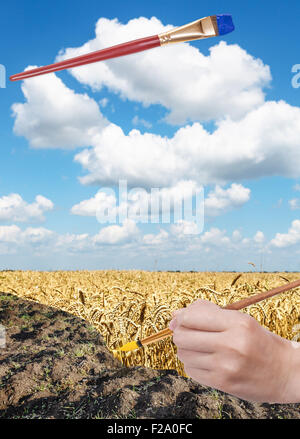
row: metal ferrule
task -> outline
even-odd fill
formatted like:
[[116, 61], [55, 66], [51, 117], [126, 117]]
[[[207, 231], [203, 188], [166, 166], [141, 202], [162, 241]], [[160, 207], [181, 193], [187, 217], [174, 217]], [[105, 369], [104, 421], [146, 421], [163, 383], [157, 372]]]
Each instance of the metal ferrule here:
[[191, 41], [199, 39], [203, 39], [211, 37], [218, 36], [219, 34], [216, 16], [214, 15], [197, 20], [188, 24], [171, 30], [160, 34], [157, 36], [159, 37], [161, 46], [172, 43]]

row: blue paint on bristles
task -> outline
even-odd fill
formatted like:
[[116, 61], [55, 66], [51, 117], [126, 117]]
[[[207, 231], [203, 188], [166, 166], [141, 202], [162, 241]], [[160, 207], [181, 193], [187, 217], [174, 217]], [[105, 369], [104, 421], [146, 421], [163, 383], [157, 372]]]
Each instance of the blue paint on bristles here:
[[224, 35], [233, 31], [234, 31], [235, 27], [233, 22], [232, 17], [230, 14], [224, 14], [220, 15], [216, 15], [217, 22], [219, 33], [219, 35]]

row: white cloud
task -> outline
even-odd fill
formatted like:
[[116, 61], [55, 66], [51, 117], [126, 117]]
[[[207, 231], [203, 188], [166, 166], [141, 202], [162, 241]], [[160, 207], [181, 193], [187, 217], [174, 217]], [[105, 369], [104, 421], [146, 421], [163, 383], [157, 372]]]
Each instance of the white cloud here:
[[289, 203], [291, 210], [296, 210], [300, 209], [300, 200], [299, 198], [296, 198], [289, 200]]
[[186, 220], [181, 220], [177, 222], [179, 223], [173, 224], [171, 226], [171, 230], [172, 234], [180, 238], [186, 237], [186, 235], [197, 235], [198, 232], [199, 234], [199, 230], [197, 225], [195, 222]]
[[241, 241], [242, 237], [242, 235], [240, 231], [238, 230], [234, 230], [232, 234], [232, 240], [233, 242], [237, 242]]
[[[71, 212], [76, 215], [87, 216], [96, 216], [99, 221], [99, 217], [115, 221], [118, 215], [125, 216], [136, 221], [147, 222], [151, 220], [150, 214], [156, 215], [163, 214], [165, 221], [171, 217], [175, 207], [181, 212], [182, 203], [191, 201], [194, 196], [202, 192], [202, 187], [197, 186], [195, 182], [187, 180], [183, 180], [178, 182], [175, 186], [168, 188], [154, 188], [150, 191], [140, 188], [129, 189], [127, 193], [127, 199], [120, 199], [119, 205], [117, 202], [117, 197], [113, 190], [108, 188], [99, 190], [94, 197], [83, 201], [72, 207]], [[199, 209], [202, 207], [199, 203], [195, 206]], [[186, 212], [190, 206], [186, 203]]]
[[147, 234], [143, 236], [143, 243], [144, 243], [151, 246], [154, 245], [161, 245], [167, 240], [168, 240], [169, 235], [167, 231], [163, 229], [161, 229], [158, 234]]
[[202, 234], [200, 238], [201, 243], [218, 247], [228, 246], [230, 243], [230, 239], [226, 234], [226, 230], [221, 230], [214, 227]]
[[76, 253], [84, 251], [93, 251], [93, 246], [91, 242], [91, 239], [88, 234], [72, 234], [68, 233], [63, 235], [56, 235], [55, 239], [53, 242], [52, 248], [61, 252]]
[[[159, 258], [166, 270], [171, 266], [188, 269], [195, 266], [195, 261], [200, 262], [198, 268], [208, 267], [212, 270], [221, 269], [247, 269], [249, 259], [256, 262], [262, 250], [265, 255], [272, 254], [268, 262], [264, 261], [264, 267], [276, 269], [275, 257], [280, 265], [280, 252], [276, 251], [276, 246], [268, 244], [269, 248], [265, 245], [261, 231], [256, 232], [253, 237], [243, 237], [240, 231], [234, 230], [231, 235], [224, 230], [214, 227], [207, 230], [203, 234], [189, 236], [183, 229], [193, 227], [193, 224], [183, 223], [174, 225], [170, 233], [162, 227], [158, 233], [143, 234], [133, 221], [127, 220], [120, 226], [111, 226], [102, 228], [96, 235], [82, 234], [60, 234], [44, 228], [29, 228], [22, 230], [16, 225], [0, 227], [0, 255], [7, 255], [14, 254], [13, 264], [20, 257], [22, 262], [24, 252], [38, 258], [44, 257], [49, 261], [49, 253], [53, 256], [53, 268], [72, 267], [67, 263], [74, 257], [76, 262], [81, 260], [86, 268], [89, 261], [96, 261], [105, 264], [109, 260], [109, 264], [115, 260], [116, 250], [120, 258], [120, 265], [126, 268], [135, 267], [138, 261], [140, 267], [153, 267], [153, 260]], [[289, 239], [283, 246], [291, 245], [300, 242], [300, 220], [293, 222], [293, 240]], [[61, 257], [63, 266], [56, 264]], [[296, 252], [288, 252], [288, 255], [292, 255]], [[135, 260], [134, 266], [129, 262]]]
[[0, 244], [8, 244], [14, 243], [16, 249], [23, 247], [47, 247], [49, 251], [70, 251], [77, 252], [83, 250], [93, 251], [100, 245], [122, 245], [139, 238], [140, 232], [135, 223], [130, 220], [125, 220], [122, 226], [115, 225], [102, 228], [97, 235], [79, 234], [60, 234], [44, 228], [36, 228], [30, 227], [23, 230], [16, 225], [8, 226], [0, 226]]
[[300, 191], [300, 184], [297, 183], [294, 187], [293, 189], [296, 191]]
[[136, 126], [141, 125], [145, 127], [146, 128], [150, 129], [152, 126], [153, 125], [149, 122], [143, 119], [136, 115], [135, 115], [132, 120], [132, 124]]
[[172, 138], [148, 133], [143, 134], [138, 130], [133, 130], [126, 136], [120, 127], [111, 124], [93, 138], [93, 147], [82, 151], [75, 156], [75, 160], [89, 173], [79, 180], [84, 184], [117, 184], [120, 179], [127, 179], [129, 185], [154, 187], [173, 186], [180, 180], [184, 180], [186, 176], [199, 184], [224, 184], [233, 180], [237, 181], [277, 175], [289, 177], [296, 177], [300, 175], [300, 108], [291, 106], [283, 101], [275, 102], [271, 101], [250, 112], [240, 121], [225, 120], [219, 123], [218, 127], [213, 133], [209, 133], [198, 123], [179, 129]]
[[250, 189], [247, 188], [240, 184], [235, 184], [233, 183], [228, 189], [224, 189], [220, 186], [216, 186], [214, 190], [210, 192], [205, 200], [205, 214], [209, 216], [216, 216], [226, 212], [235, 208], [239, 208], [249, 201], [250, 197]]
[[300, 243], [300, 220], [294, 220], [291, 226], [286, 234], [277, 233], [275, 237], [271, 240], [270, 245], [278, 248], [282, 248], [291, 246]]
[[17, 226], [14, 225], [10, 226], [0, 226], [0, 242], [3, 243], [18, 243], [19, 241], [19, 237], [21, 233], [21, 229]]
[[23, 200], [19, 194], [11, 194], [6, 196], [2, 196], [0, 199], [0, 221], [17, 221], [15, 222], [44, 221], [45, 219], [43, 215], [45, 211], [49, 211], [53, 209], [54, 205], [52, 201], [40, 195], [35, 197], [35, 202], [30, 204]]
[[21, 87], [26, 100], [26, 103], [16, 103], [12, 106], [13, 114], [15, 118], [14, 129], [15, 134], [26, 137], [32, 147], [39, 148], [72, 148], [86, 146], [90, 145], [93, 135], [109, 123], [102, 115], [96, 102], [86, 94], [80, 94], [76, 93], [65, 85], [55, 74], [48, 74], [48, 75], [31, 78], [24, 81]]
[[[211, 42], [214, 46], [210, 48], [210, 54], [206, 57], [196, 48], [187, 43], [167, 46], [146, 51], [133, 55], [87, 65], [70, 70], [72, 74], [80, 83], [89, 85], [95, 90], [99, 90], [105, 86], [122, 97], [147, 105], [159, 103], [170, 110], [167, 120], [172, 123], [183, 123], [187, 120], [209, 120], [223, 118], [225, 114], [235, 118], [240, 118], [250, 110], [262, 104], [264, 100], [263, 86], [268, 85], [271, 78], [269, 67], [264, 65], [261, 60], [254, 58], [237, 45], [228, 45], [217, 38]], [[57, 61], [81, 55], [124, 42], [140, 38], [146, 35], [155, 35], [173, 27], [172, 25], [164, 26], [155, 16], [150, 19], [141, 17], [122, 24], [116, 19], [111, 20], [101, 17], [96, 24], [96, 37], [77, 48], [68, 48], [60, 52]]]
[[138, 229], [135, 222], [127, 218], [121, 226], [115, 225], [108, 226], [101, 229], [99, 233], [93, 237], [93, 242], [97, 244], [117, 244], [126, 242], [135, 238], [139, 233]]
[[[184, 200], [192, 199], [193, 195], [199, 192], [202, 188], [192, 181], [180, 181], [175, 186], [168, 188], [161, 188], [159, 191], [149, 192], [143, 189], [138, 189], [129, 191], [128, 200], [123, 202], [117, 207], [117, 199], [116, 195], [99, 190], [94, 197], [83, 201], [72, 207], [71, 212], [76, 215], [87, 216], [96, 216], [99, 211], [103, 212], [107, 209], [106, 217], [115, 220], [119, 214], [123, 215], [127, 215], [127, 210], [129, 218], [146, 222], [151, 220], [149, 214], [151, 205], [158, 207], [157, 212], [163, 213], [165, 219], [169, 213], [170, 220], [174, 205], [174, 201], [178, 205]], [[248, 201], [250, 197], [250, 190], [239, 184], [232, 184], [228, 189], [224, 189], [217, 185], [214, 190], [208, 193], [208, 197], [205, 200], [205, 214], [208, 216], [215, 216], [220, 215], [232, 209], [240, 207]], [[187, 225], [177, 225], [175, 229], [181, 230], [184, 226], [187, 231]], [[196, 207], [200, 209], [201, 205]], [[195, 224], [193, 227], [198, 228]]]
[[107, 105], [109, 101], [108, 102], [108, 98], [104, 98], [100, 100], [99, 103], [101, 107], [105, 108]]
[[22, 245], [40, 243], [44, 243], [48, 241], [50, 237], [55, 236], [54, 232], [44, 228], [34, 228], [30, 227], [22, 231], [19, 227], [15, 225], [9, 226], [0, 226], [0, 243], [14, 243], [18, 246]]
[[[54, 74], [43, 77], [32, 78], [24, 82], [23, 89], [27, 103], [13, 105], [16, 118], [14, 131], [23, 135], [36, 147], [67, 147], [89, 145], [92, 147], [82, 150], [75, 158], [89, 174], [81, 178], [83, 184], [116, 184], [120, 178], [127, 179], [128, 184], [136, 186], [160, 187], [175, 186], [178, 181], [188, 178], [200, 184], [224, 184], [231, 181], [275, 175], [297, 178], [300, 174], [300, 109], [283, 102], [267, 102], [260, 107], [251, 111], [242, 119], [238, 121], [227, 119], [219, 123], [213, 134], [205, 130], [201, 124], [195, 123], [180, 129], [170, 138], [148, 133], [143, 134], [135, 129], [126, 136], [121, 128], [104, 120], [95, 101], [85, 95], [80, 95], [67, 88]], [[35, 82], [45, 79], [45, 83]], [[53, 98], [60, 95], [60, 99]]]
[[28, 228], [23, 232], [21, 234], [21, 239], [24, 239], [25, 243], [44, 243], [48, 241], [53, 235], [54, 233], [51, 231], [47, 229], [43, 228], [34, 228], [30, 227], [32, 228]]
[[83, 200], [83, 201], [73, 206], [71, 210], [72, 214], [83, 216], [96, 216], [98, 210], [101, 208], [104, 210], [107, 209], [111, 211], [116, 208], [116, 204], [117, 200], [114, 194], [108, 194], [100, 189], [94, 197], [87, 200]]
[[265, 238], [264, 233], [261, 231], [257, 231], [255, 235], [254, 236], [254, 241], [258, 244], [260, 244], [264, 242]]

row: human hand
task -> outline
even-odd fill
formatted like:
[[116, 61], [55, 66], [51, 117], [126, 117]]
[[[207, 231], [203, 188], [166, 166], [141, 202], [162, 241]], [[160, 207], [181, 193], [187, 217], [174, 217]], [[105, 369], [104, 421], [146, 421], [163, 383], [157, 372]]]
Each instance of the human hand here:
[[[300, 366], [299, 351], [294, 349], [295, 344], [265, 329], [252, 317], [242, 312], [224, 309], [208, 301], [198, 300], [186, 308], [176, 311], [169, 327], [173, 332], [173, 340], [177, 348], [177, 357], [183, 362], [185, 371], [190, 377], [203, 385], [212, 387], [246, 400], [261, 402], [283, 403], [300, 401], [299, 381]], [[297, 378], [294, 374], [297, 369]]]

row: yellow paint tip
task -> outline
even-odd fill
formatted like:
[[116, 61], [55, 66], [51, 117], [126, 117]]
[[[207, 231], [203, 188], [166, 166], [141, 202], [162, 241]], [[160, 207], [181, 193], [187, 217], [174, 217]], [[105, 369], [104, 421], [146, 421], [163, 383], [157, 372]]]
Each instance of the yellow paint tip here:
[[139, 348], [139, 347], [136, 341], [131, 341], [133, 342], [130, 342], [121, 347], [122, 348], [117, 349], [117, 351], [129, 351], [134, 350]]

